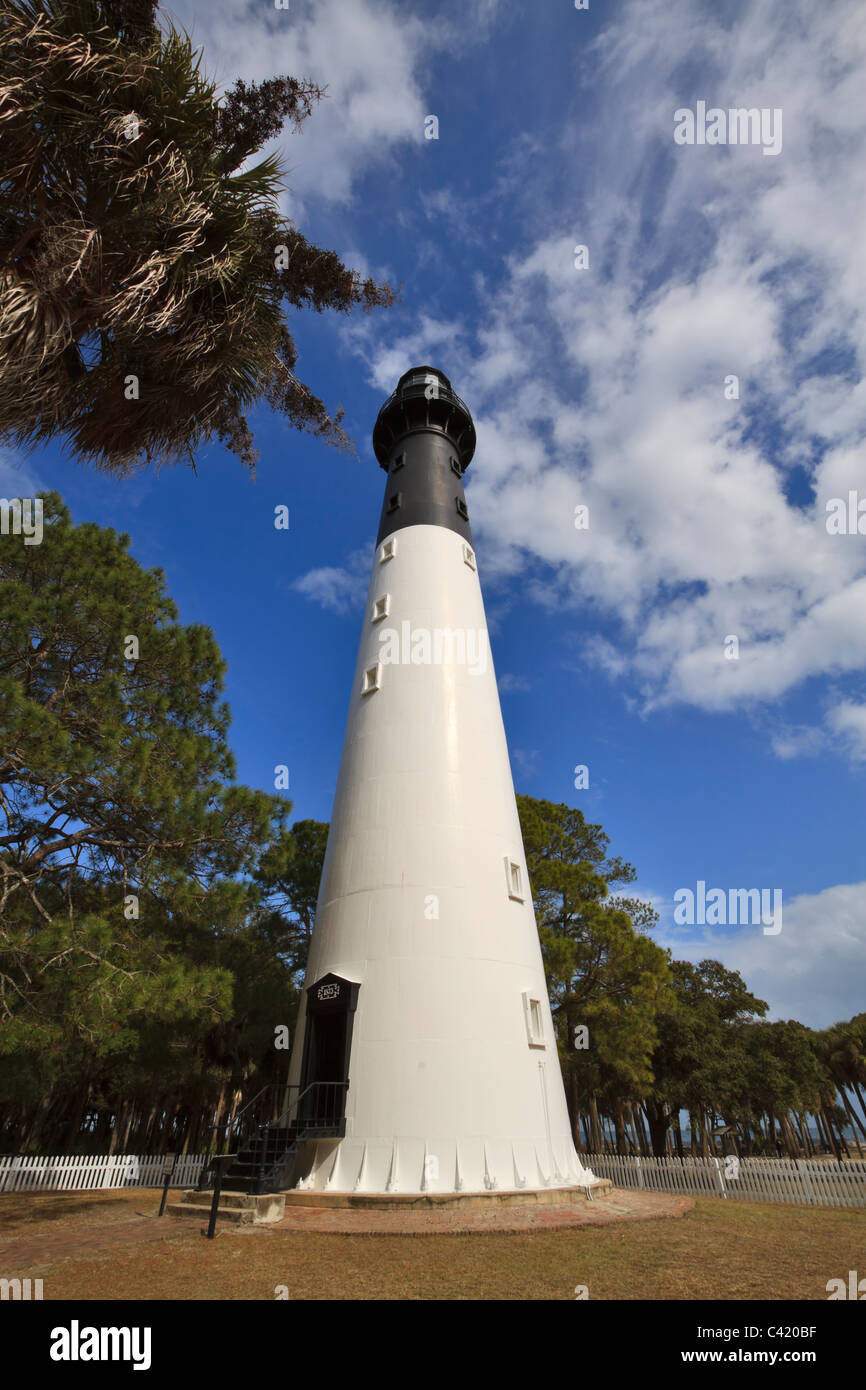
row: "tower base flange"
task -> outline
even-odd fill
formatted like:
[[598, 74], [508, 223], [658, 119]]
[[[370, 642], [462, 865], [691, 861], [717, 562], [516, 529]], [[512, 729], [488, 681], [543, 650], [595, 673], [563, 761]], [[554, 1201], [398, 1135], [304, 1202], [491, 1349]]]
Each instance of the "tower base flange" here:
[[473, 1208], [478, 1209], [507, 1206], [561, 1205], [608, 1197], [613, 1187], [611, 1180], [599, 1179], [588, 1185], [531, 1190], [521, 1189], [468, 1193], [330, 1193], [319, 1190], [292, 1190], [285, 1193], [286, 1206], [337, 1209], [395, 1210]]

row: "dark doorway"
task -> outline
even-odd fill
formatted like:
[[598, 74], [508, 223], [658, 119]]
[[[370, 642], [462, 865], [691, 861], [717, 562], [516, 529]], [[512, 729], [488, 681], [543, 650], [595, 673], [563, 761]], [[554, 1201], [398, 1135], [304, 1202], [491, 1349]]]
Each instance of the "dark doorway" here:
[[345, 1127], [345, 1103], [348, 1088], [352, 1030], [360, 985], [329, 973], [307, 989], [305, 1033], [301, 1073], [301, 1096], [298, 1115], [299, 1125], [306, 1132], [315, 1131], [323, 1135], [342, 1135]]

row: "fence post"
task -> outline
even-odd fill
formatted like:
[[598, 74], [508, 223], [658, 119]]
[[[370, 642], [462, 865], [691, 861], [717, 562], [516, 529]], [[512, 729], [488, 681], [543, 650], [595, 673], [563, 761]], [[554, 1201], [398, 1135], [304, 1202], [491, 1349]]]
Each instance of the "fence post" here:
[[715, 1156], [714, 1160], [715, 1166], [717, 1183], [719, 1190], [719, 1195], [723, 1198], [727, 1199], [727, 1193], [725, 1188], [721, 1164], [719, 1158]]
[[636, 1156], [635, 1160], [639, 1181], [638, 1185], [640, 1189], [644, 1189], [645, 1185], [640, 1156]]

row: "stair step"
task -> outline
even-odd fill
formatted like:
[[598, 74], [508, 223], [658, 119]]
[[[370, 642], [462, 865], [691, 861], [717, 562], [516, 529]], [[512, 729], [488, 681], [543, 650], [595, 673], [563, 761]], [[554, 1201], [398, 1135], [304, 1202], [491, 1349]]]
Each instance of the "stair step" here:
[[[221, 1192], [217, 1215], [218, 1221], [241, 1225], [252, 1224], [272, 1224], [283, 1219], [285, 1207], [285, 1193], [252, 1194], [241, 1191]], [[212, 1200], [212, 1193], [185, 1192], [180, 1201], [167, 1203], [166, 1210], [173, 1218], [206, 1221], [209, 1217]]]
[[[241, 1191], [222, 1189], [220, 1195], [220, 1209], [234, 1207], [239, 1209], [249, 1207], [249, 1195]], [[204, 1191], [200, 1192], [193, 1190], [182, 1195], [181, 1201], [184, 1205], [209, 1210], [212, 1202], [213, 1195], [211, 1191]]]
[[[202, 1208], [185, 1204], [168, 1202], [165, 1210], [168, 1215], [176, 1219], [188, 1219], [193, 1218], [205, 1224], [209, 1218], [209, 1208]], [[230, 1224], [241, 1225], [254, 1224], [254, 1212], [248, 1209], [230, 1208], [224, 1208], [221, 1204], [218, 1210], [218, 1221], [226, 1222]]]

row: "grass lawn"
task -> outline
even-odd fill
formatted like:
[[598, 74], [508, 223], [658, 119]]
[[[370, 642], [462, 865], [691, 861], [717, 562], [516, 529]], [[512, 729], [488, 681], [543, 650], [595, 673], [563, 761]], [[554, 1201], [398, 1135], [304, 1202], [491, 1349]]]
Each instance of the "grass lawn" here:
[[698, 1198], [694, 1211], [679, 1219], [635, 1222], [583, 1229], [463, 1235], [340, 1235], [285, 1230], [221, 1228], [213, 1243], [201, 1238], [199, 1222], [154, 1221], [160, 1194], [150, 1189], [120, 1192], [51, 1194], [14, 1193], [0, 1196], [0, 1276], [43, 1277], [45, 1299], [199, 1300], [274, 1299], [276, 1285], [287, 1285], [290, 1299], [573, 1299], [576, 1284], [588, 1286], [590, 1300], [674, 1300], [698, 1298], [827, 1300], [826, 1282], [865, 1265], [866, 1213]]

